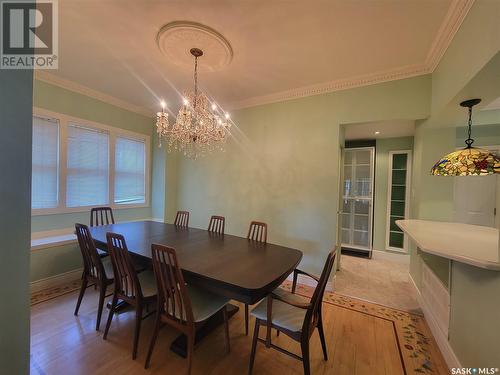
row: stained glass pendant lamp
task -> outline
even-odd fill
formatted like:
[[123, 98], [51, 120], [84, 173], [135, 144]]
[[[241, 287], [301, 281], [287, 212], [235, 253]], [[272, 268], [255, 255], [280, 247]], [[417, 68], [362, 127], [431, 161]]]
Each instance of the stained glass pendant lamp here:
[[466, 176], [473, 175], [480, 176], [500, 173], [500, 158], [488, 150], [472, 147], [474, 141], [471, 137], [472, 115], [472, 107], [481, 102], [481, 99], [471, 99], [462, 102], [460, 105], [467, 108], [469, 113], [468, 128], [468, 137], [465, 141], [466, 146], [464, 149], [450, 153], [441, 158], [431, 169], [431, 175], [448, 176]]

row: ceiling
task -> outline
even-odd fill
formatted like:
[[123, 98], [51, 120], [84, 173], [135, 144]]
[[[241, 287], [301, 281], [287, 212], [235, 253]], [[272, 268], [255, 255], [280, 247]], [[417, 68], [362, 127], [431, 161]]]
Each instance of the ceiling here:
[[[173, 63], [158, 48], [155, 38], [162, 26], [172, 21], [187, 20], [207, 25], [222, 34], [230, 43], [233, 54], [231, 63], [217, 71], [200, 73], [200, 85], [224, 107], [231, 109], [429, 73], [434, 69], [471, 5], [471, 0], [385, 0], [363, 1], [328, 0], [273, 0], [238, 1], [230, 0], [167, 1], [105, 0], [59, 0], [59, 70], [37, 72], [38, 78], [61, 85], [140, 112], [152, 114], [157, 110], [160, 99], [165, 99], [170, 109], [175, 111], [180, 102], [180, 93], [192, 85], [192, 65]], [[185, 45], [186, 50], [199, 46]]]
[[351, 124], [345, 125], [345, 140], [377, 139], [382, 138], [393, 138], [398, 137], [413, 136], [415, 131], [415, 122], [407, 120], [396, 120], [394, 121], [385, 121]]
[[500, 108], [500, 97], [497, 97], [496, 99], [492, 101], [488, 104], [481, 109], [483, 110], [499, 110]]

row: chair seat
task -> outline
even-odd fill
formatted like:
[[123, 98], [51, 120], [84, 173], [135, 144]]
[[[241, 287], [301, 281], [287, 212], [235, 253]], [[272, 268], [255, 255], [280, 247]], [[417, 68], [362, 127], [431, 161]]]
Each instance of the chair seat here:
[[110, 257], [107, 257], [102, 259], [102, 262], [105, 273], [108, 280], [112, 280], [114, 279], [114, 275], [113, 268]]
[[195, 322], [199, 322], [203, 321], [207, 319], [222, 309], [225, 305], [229, 303], [230, 299], [201, 289], [193, 286], [188, 286], [188, 291], [192, 307]]
[[155, 296], [157, 294], [157, 290], [156, 281], [153, 271], [150, 270], [146, 270], [142, 272], [137, 274], [142, 291], [144, 297], [146, 298]]
[[107, 257], [110, 255], [107, 252], [99, 249], [97, 249], [97, 251], [98, 255], [102, 258]]
[[[307, 310], [292, 306], [274, 298], [272, 306], [272, 324], [276, 326], [292, 332], [301, 332]], [[265, 298], [252, 310], [251, 314], [258, 319], [265, 321], [267, 321], [267, 298]], [[304, 303], [309, 303], [309, 300], [295, 294], [288, 292], [281, 288], [278, 288], [272, 292], [293, 302]]]
[[[187, 284], [187, 289], [193, 313], [194, 322], [201, 322], [206, 320], [223, 308], [231, 300], [227, 298]], [[177, 308], [175, 312], [175, 318], [181, 319]], [[182, 319], [186, 320], [186, 314], [184, 313]]]

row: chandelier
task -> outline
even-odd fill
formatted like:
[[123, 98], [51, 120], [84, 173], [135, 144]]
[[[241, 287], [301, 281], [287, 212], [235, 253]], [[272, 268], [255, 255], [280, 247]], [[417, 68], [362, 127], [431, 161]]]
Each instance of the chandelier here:
[[467, 176], [471, 175], [482, 176], [500, 173], [500, 158], [496, 155], [489, 151], [481, 148], [471, 147], [474, 141], [471, 137], [472, 115], [472, 107], [480, 103], [482, 99], [471, 99], [460, 103], [461, 106], [468, 108], [468, 137], [465, 141], [466, 147], [461, 150], [449, 153], [443, 157], [431, 168], [431, 175], [450, 176]]
[[174, 124], [169, 124], [168, 114], [165, 110], [165, 103], [162, 101], [162, 111], [157, 113], [156, 125], [160, 148], [162, 139], [166, 141], [168, 147], [168, 151], [177, 150], [181, 152], [189, 158], [195, 159], [208, 153], [214, 150], [222, 150], [226, 139], [230, 133], [231, 124], [228, 113], [223, 113], [219, 107], [214, 103], [210, 104], [208, 97], [198, 89], [198, 58], [203, 55], [203, 51], [197, 48], [193, 48], [189, 51], [194, 57], [194, 91], [184, 92], [182, 105], [179, 110]]

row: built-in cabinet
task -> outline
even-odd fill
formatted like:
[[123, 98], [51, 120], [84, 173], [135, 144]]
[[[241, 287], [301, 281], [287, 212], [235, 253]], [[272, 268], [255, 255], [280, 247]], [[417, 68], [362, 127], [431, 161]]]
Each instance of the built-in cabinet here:
[[407, 240], [405, 235], [401, 229], [395, 224], [396, 220], [407, 219], [409, 210], [409, 193], [411, 170], [411, 151], [406, 150], [404, 151], [389, 151], [389, 158], [387, 210], [386, 239], [386, 249], [396, 251], [407, 251]]
[[363, 147], [361, 148], [351, 148], [345, 149], [344, 155], [343, 186], [343, 193], [342, 208], [341, 212], [342, 220], [341, 234], [342, 238], [342, 247], [370, 251], [372, 247], [372, 229], [373, 207], [374, 153], [374, 147]]

